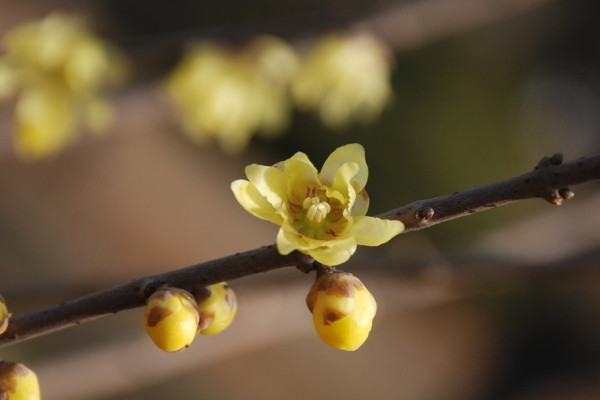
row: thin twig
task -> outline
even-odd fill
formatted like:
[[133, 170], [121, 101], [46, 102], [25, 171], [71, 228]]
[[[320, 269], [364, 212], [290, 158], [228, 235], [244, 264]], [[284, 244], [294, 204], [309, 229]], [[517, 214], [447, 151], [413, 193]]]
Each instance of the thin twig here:
[[[308, 256], [295, 252], [287, 256], [280, 255], [274, 244], [256, 249], [165, 273], [144, 277], [47, 308], [11, 318], [8, 329], [0, 338], [1, 347], [72, 326], [112, 313], [144, 305], [148, 296], [160, 286], [166, 284], [188, 290], [207, 285], [284, 267], [295, 267], [306, 272], [313, 268], [313, 260]], [[518, 201], [533, 198], [542, 198], [558, 206], [565, 200], [572, 198], [574, 194], [567, 187], [600, 178], [600, 154], [562, 164], [562, 155], [556, 154], [541, 160], [533, 171], [497, 182], [426, 200], [420, 200], [382, 214], [377, 217], [400, 220], [405, 224], [406, 232], [428, 228], [436, 224]]]

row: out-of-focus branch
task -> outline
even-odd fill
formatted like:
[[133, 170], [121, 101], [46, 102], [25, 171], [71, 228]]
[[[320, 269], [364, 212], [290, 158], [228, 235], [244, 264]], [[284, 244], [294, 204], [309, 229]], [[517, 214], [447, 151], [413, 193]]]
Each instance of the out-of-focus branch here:
[[496, 22], [501, 21], [540, 7], [557, 0], [502, 0], [498, 1], [478, 0], [457, 0], [450, 2], [443, 0], [422, 0], [405, 3], [400, 3], [381, 12], [375, 13], [356, 23], [357, 27], [366, 29], [379, 35], [398, 51], [407, 50], [420, 47], [434, 41], [479, 28]]
[[[144, 277], [47, 308], [11, 318], [8, 329], [0, 338], [0, 347], [18, 342], [123, 310], [143, 306], [148, 296], [161, 286], [166, 284], [188, 290], [214, 283], [230, 280], [283, 267], [295, 267], [307, 272], [313, 268], [313, 260], [308, 256], [295, 252], [287, 256], [280, 255], [274, 244], [256, 249], [165, 273]], [[428, 228], [439, 223], [529, 198], [541, 198], [559, 206], [563, 200], [572, 198], [574, 194], [567, 187], [600, 178], [600, 154], [562, 164], [562, 155], [556, 154], [541, 160], [533, 171], [497, 182], [426, 200], [421, 200], [379, 215], [382, 218], [401, 220], [405, 225], [407, 232]]]

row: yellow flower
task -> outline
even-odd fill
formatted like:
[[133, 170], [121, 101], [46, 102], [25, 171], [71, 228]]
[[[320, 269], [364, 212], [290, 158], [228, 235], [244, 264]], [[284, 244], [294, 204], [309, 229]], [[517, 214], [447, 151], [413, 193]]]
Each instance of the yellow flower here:
[[342, 350], [353, 351], [359, 348], [367, 339], [372, 327], [372, 322], [377, 310], [376, 301], [360, 280], [349, 273], [336, 272], [323, 275], [318, 278], [313, 285], [306, 299], [307, 305], [312, 314], [315, 329], [319, 336], [327, 345]]
[[390, 80], [391, 67], [385, 46], [373, 37], [366, 35], [350, 35], [331, 34], [321, 37], [310, 50], [301, 69], [291, 87], [292, 95], [298, 107], [306, 109], [316, 109], [324, 123], [331, 128], [341, 128], [352, 120], [367, 122], [377, 118], [392, 96]]
[[175, 352], [183, 350], [191, 344], [195, 337], [198, 325], [199, 317], [195, 301], [191, 295], [187, 292], [179, 289], [170, 288], [160, 290], [152, 294], [148, 299], [145, 314], [145, 328], [150, 338], [158, 348], [166, 352]]
[[62, 13], [53, 13], [44, 19], [23, 24], [9, 31], [4, 38], [5, 52], [0, 60], [0, 99], [16, 95], [16, 131], [14, 140], [15, 150], [18, 156], [26, 160], [34, 160], [54, 155], [73, 143], [77, 137], [76, 130], [80, 121], [95, 134], [105, 130], [112, 118], [112, 112], [102, 93], [104, 87], [122, 80], [126, 69], [124, 57], [110, 45], [89, 32], [83, 18]]
[[4, 298], [0, 295], [0, 335], [5, 332], [8, 326], [9, 319], [11, 315], [8, 311]]
[[224, 330], [232, 323], [237, 311], [237, 302], [235, 294], [229, 285], [225, 282], [221, 282], [207, 287], [193, 294], [197, 303], [200, 317], [198, 327], [198, 333], [205, 335], [212, 335], [220, 333]]
[[24, 365], [17, 363], [0, 361], [0, 399], [13, 400], [40, 400], [40, 392], [38, 380], [36, 374]]
[[269, 135], [277, 134], [287, 126], [289, 118], [289, 103], [284, 86], [295, 69], [294, 53], [282, 42], [270, 37], [259, 37], [246, 48], [237, 53], [210, 43], [200, 44], [190, 50], [169, 77], [166, 86], [167, 92], [176, 107], [184, 133], [193, 143], [204, 144], [214, 137], [226, 153], [235, 154], [241, 152], [246, 146], [254, 133], [259, 132]]
[[249, 181], [237, 180], [232, 183], [231, 188], [238, 202], [250, 213], [280, 226], [277, 238], [277, 248], [282, 255], [297, 250], [309, 255], [319, 262], [326, 265], [336, 265], [347, 261], [356, 250], [357, 245], [377, 246], [386, 242], [404, 230], [402, 222], [366, 216], [369, 203], [368, 195], [364, 189], [368, 176], [368, 172], [363, 147], [358, 144], [350, 144], [336, 149], [326, 160], [319, 173], [304, 153], [299, 152], [290, 158], [271, 167], [254, 164], [247, 166], [245, 171]]

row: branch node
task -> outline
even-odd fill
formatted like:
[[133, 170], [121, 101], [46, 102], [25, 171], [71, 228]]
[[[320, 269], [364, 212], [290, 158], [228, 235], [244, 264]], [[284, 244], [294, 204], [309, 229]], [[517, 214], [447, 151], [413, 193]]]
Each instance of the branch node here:
[[568, 188], [561, 188], [558, 192], [561, 197], [565, 200], [568, 200], [572, 199], [575, 195], [575, 193]]
[[536, 170], [542, 168], [546, 168], [551, 166], [555, 166], [559, 165], [563, 163], [564, 157], [562, 153], [556, 153], [551, 156], [542, 158], [535, 168]]
[[145, 299], [149, 297], [155, 292], [165, 283], [161, 281], [158, 282], [147, 277], [146, 278], [142, 278], [137, 286], [137, 292], [139, 296]]
[[415, 216], [418, 224], [422, 224], [434, 217], [435, 211], [430, 207], [422, 207], [415, 212]]
[[561, 205], [564, 199], [563, 198], [559, 193], [559, 191], [555, 189], [548, 191], [545, 195], [541, 196], [550, 203], [557, 206]]

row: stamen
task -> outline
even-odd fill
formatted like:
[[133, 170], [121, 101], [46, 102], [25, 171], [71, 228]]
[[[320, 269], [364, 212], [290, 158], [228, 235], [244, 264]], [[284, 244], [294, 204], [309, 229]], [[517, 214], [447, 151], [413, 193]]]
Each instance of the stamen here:
[[308, 219], [316, 223], [320, 223], [327, 215], [331, 211], [331, 207], [327, 201], [321, 201], [319, 197], [308, 197], [304, 200], [302, 205], [304, 209], [307, 209], [307, 213], [306, 215]]

